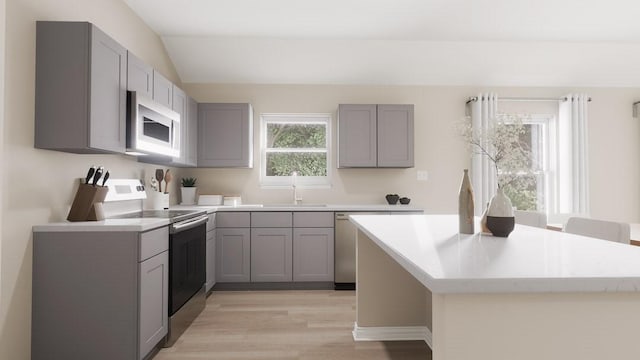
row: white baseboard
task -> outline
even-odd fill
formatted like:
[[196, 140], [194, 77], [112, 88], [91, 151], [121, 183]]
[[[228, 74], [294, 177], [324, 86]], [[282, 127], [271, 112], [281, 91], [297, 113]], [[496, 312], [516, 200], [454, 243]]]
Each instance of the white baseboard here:
[[359, 327], [355, 322], [352, 334], [353, 334], [354, 341], [396, 341], [419, 340], [424, 340], [431, 349], [432, 347], [432, 332], [425, 326], [388, 327]]

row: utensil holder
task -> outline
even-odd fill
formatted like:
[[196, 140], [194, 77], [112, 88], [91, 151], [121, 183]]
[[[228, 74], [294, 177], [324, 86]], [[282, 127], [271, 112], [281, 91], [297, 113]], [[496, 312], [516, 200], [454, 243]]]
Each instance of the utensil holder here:
[[165, 210], [169, 208], [169, 193], [163, 193], [155, 191], [147, 191], [147, 197], [144, 201], [144, 208], [147, 210]]
[[95, 221], [104, 220], [103, 202], [108, 192], [108, 187], [98, 186], [94, 186], [86, 184], [80, 184], [77, 191], [67, 218], [68, 221]]

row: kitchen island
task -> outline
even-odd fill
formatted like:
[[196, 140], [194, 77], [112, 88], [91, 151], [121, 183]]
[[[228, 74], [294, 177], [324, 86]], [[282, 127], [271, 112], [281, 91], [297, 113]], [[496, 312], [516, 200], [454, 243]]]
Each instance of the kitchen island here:
[[457, 215], [369, 216], [357, 215], [350, 218], [358, 226], [357, 255], [357, 311], [354, 340], [425, 340], [432, 349], [434, 360], [557, 359], [640, 359], [640, 344], [636, 340], [640, 325], [640, 248], [581, 236], [518, 225], [507, 239], [478, 233], [473, 235], [458, 234]]

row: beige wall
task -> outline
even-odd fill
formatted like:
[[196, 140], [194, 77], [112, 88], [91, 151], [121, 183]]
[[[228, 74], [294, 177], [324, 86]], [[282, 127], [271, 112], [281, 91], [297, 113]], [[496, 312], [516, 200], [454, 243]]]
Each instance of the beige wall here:
[[[583, 89], [537, 88], [491, 88], [412, 86], [275, 85], [231, 85], [185, 84], [186, 91], [199, 102], [251, 102], [254, 108], [255, 142], [259, 141], [259, 114], [264, 113], [333, 113], [333, 149], [336, 143], [335, 114], [339, 103], [415, 103], [415, 169], [335, 169], [336, 152], [333, 157], [333, 188], [298, 190], [305, 203], [384, 203], [384, 194], [395, 193], [412, 198], [412, 204], [424, 207], [428, 213], [451, 213], [457, 211], [457, 194], [463, 169], [469, 166], [468, 151], [452, 125], [464, 116], [466, 99], [482, 91], [494, 91], [504, 97], [560, 97], [570, 92], [586, 92], [594, 99], [589, 106], [589, 123], [591, 202], [592, 216], [630, 222], [640, 222], [640, 119], [632, 119], [632, 103], [640, 97], [640, 90], [596, 88]], [[200, 193], [242, 194], [244, 203], [290, 202], [291, 190], [261, 189], [259, 185], [259, 150], [257, 144], [254, 150], [255, 165], [253, 169], [201, 169], [183, 170], [181, 174], [197, 176]], [[503, 110], [535, 113], [557, 112], [557, 104], [532, 102], [522, 103], [504, 103], [500, 105]], [[416, 180], [416, 170], [427, 170], [430, 180], [421, 183]]]
[[109, 169], [113, 178], [142, 176], [144, 172], [151, 173], [152, 166], [145, 166], [123, 156], [105, 155], [76, 155], [33, 148], [34, 126], [35, 20], [90, 21], [175, 82], [179, 80], [159, 38], [120, 0], [6, 0], [6, 49], [5, 100], [1, 175], [2, 181], [2, 227], [0, 271], [0, 359], [30, 359], [30, 333], [32, 244], [31, 229], [33, 225], [64, 219], [73, 196], [73, 189], [77, 178], [82, 177], [91, 164], [100, 164]]

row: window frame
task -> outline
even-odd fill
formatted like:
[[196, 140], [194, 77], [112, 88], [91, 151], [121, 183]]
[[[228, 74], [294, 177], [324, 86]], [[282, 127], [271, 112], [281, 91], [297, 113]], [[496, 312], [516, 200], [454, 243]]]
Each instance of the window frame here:
[[[267, 162], [266, 157], [269, 149], [266, 148], [268, 135], [267, 128], [268, 124], [273, 123], [304, 124], [304, 123], [325, 125], [326, 129], [326, 146], [323, 151], [314, 150], [310, 152], [326, 152], [326, 172], [327, 176], [297, 176], [296, 181], [296, 187], [300, 189], [319, 188], [330, 188], [332, 176], [332, 156], [331, 147], [332, 143], [331, 134], [332, 115], [328, 113], [262, 113], [260, 116], [260, 174], [259, 179], [261, 188], [271, 188], [275, 189], [292, 188], [293, 176], [266, 176], [266, 170]], [[276, 151], [285, 153], [288, 151]], [[303, 150], [304, 148], [296, 150]]]
[[[537, 190], [536, 199], [538, 211], [545, 212], [549, 219], [554, 219], [557, 214], [557, 206], [558, 202], [556, 188], [557, 190], [557, 167], [556, 156], [558, 149], [558, 145], [556, 132], [557, 126], [557, 116], [552, 114], [526, 114], [528, 115], [519, 117], [524, 125], [532, 124], [542, 126], [543, 143], [541, 147], [542, 153], [540, 161], [540, 170], [534, 173], [537, 179]], [[504, 116], [517, 115], [519, 114], [502, 113], [498, 116]], [[540, 208], [542, 204], [543, 209]]]

